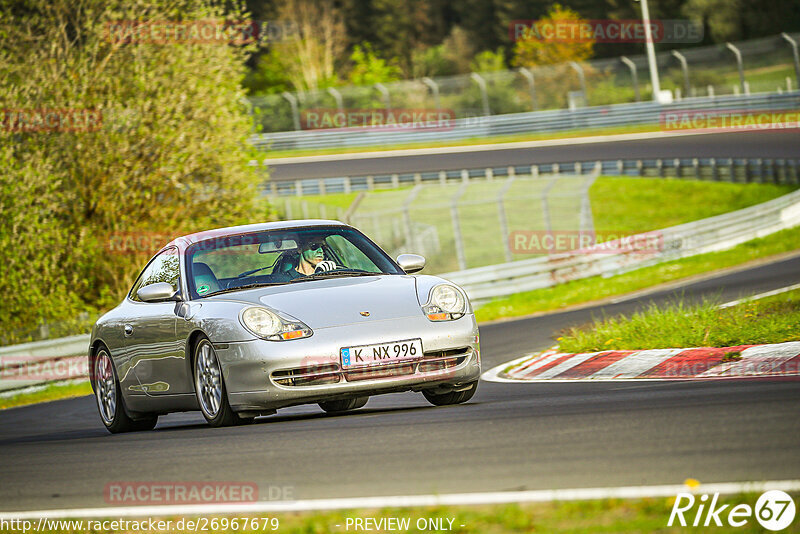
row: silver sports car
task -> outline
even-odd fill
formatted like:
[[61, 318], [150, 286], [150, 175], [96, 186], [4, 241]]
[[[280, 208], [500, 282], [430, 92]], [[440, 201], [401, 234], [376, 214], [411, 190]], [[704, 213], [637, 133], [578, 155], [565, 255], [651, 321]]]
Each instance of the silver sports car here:
[[419, 391], [434, 405], [462, 403], [474, 396], [480, 374], [479, 331], [465, 291], [442, 278], [412, 274], [424, 269], [424, 257], [403, 253], [395, 261], [357, 229], [337, 221], [308, 220], [257, 224], [198, 233], [174, 239], [150, 260], [121, 304], [101, 317], [93, 328], [89, 352], [91, 380], [102, 422], [110, 432], [153, 429], [160, 414], [199, 409], [211, 426], [241, 424], [288, 406], [316, 403], [327, 412], [343, 412], [363, 407], [371, 395], [403, 391]]

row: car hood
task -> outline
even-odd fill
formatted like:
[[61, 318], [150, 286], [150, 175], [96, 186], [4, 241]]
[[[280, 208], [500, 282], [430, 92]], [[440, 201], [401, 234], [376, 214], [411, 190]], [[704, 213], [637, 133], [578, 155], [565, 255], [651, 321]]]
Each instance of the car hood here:
[[[332, 327], [355, 323], [394, 319], [422, 315], [422, 310], [417, 294], [415, 277], [406, 275], [381, 275], [377, 276], [347, 277], [293, 283], [279, 286], [253, 289], [227, 295], [231, 300], [244, 301], [258, 305], [260, 304], [298, 319], [313, 329]], [[368, 312], [367, 316], [361, 315]]]

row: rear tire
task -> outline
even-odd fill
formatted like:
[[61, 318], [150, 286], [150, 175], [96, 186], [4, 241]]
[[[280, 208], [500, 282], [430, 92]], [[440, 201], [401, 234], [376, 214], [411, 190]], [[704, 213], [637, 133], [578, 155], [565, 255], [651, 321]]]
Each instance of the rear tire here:
[[202, 413], [209, 425], [213, 427], [220, 427], [247, 424], [254, 420], [251, 418], [241, 418], [233, 410], [228, 402], [227, 391], [222, 374], [220, 365], [212, 344], [206, 337], [201, 337], [196, 344], [194, 351], [193, 372], [196, 396]]
[[100, 347], [95, 356], [93, 363], [92, 379], [98, 408], [101, 420], [109, 432], [114, 433], [151, 430], [157, 425], [158, 416], [149, 416], [139, 419], [131, 419], [128, 415], [124, 403], [113, 362], [106, 348]]
[[338, 413], [350, 411], [358, 409], [364, 406], [368, 402], [369, 398], [368, 396], [332, 401], [320, 402], [319, 405], [326, 413]]
[[471, 383], [469, 388], [461, 391], [453, 391], [446, 393], [439, 394], [432, 391], [424, 390], [422, 392], [426, 399], [432, 404], [438, 406], [458, 404], [466, 402], [470, 400], [476, 392], [478, 383], [476, 382]]

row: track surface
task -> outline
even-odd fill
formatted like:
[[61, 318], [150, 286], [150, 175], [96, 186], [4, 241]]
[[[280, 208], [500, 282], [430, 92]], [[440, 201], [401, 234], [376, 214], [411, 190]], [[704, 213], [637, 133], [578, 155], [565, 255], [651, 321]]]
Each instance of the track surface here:
[[473, 152], [402, 156], [379, 156], [361, 159], [270, 165], [272, 179], [277, 181], [327, 177], [403, 173], [455, 169], [581, 161], [692, 157], [781, 158], [800, 158], [800, 129], [730, 132], [605, 143], [601, 142], [500, 150], [493, 148]]
[[[291, 408], [246, 427], [210, 429], [197, 414], [175, 414], [161, 419], [156, 431], [112, 436], [102, 428], [92, 396], [0, 412], [0, 511], [105, 506], [103, 491], [106, 483], [126, 481], [233, 481], [258, 483], [262, 499], [269, 499], [270, 488], [286, 488], [294, 499], [659, 484], [679, 484], [689, 477], [712, 482], [800, 478], [800, 427], [796, 421], [800, 402], [800, 382], [787, 380], [727, 380], [714, 382], [636, 382], [527, 384], [482, 383], [474, 399], [466, 405], [437, 408], [428, 405], [419, 394], [398, 394], [373, 398], [366, 407], [350, 415], [328, 416], [315, 407]], [[482, 353], [486, 368], [549, 345], [555, 332], [566, 326], [587, 321], [593, 314], [629, 312], [646, 301], [669, 299], [675, 290], [606, 306], [482, 326]], [[717, 294], [727, 300], [800, 282], [800, 257], [684, 286], [683, 293], [689, 297]]]

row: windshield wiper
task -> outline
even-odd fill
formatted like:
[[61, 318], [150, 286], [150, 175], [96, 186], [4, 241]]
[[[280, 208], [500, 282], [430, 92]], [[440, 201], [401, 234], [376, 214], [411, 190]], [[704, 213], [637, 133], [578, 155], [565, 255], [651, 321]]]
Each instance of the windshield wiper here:
[[218, 295], [219, 294], [230, 292], [258, 287], [264, 287], [271, 286], [284, 285], [284, 282], [261, 282], [259, 283], [254, 283], [228, 288], [224, 288], [204, 296]]
[[258, 268], [243, 272], [236, 276], [235, 278], [242, 278], [248, 276], [257, 272], [269, 268], [267, 267], [260, 267], [262, 268]]
[[288, 283], [293, 283], [305, 281], [333, 278], [340, 276], [378, 276], [386, 273], [376, 273], [364, 271], [351, 271], [327, 271], [313, 274], [289, 280]]

